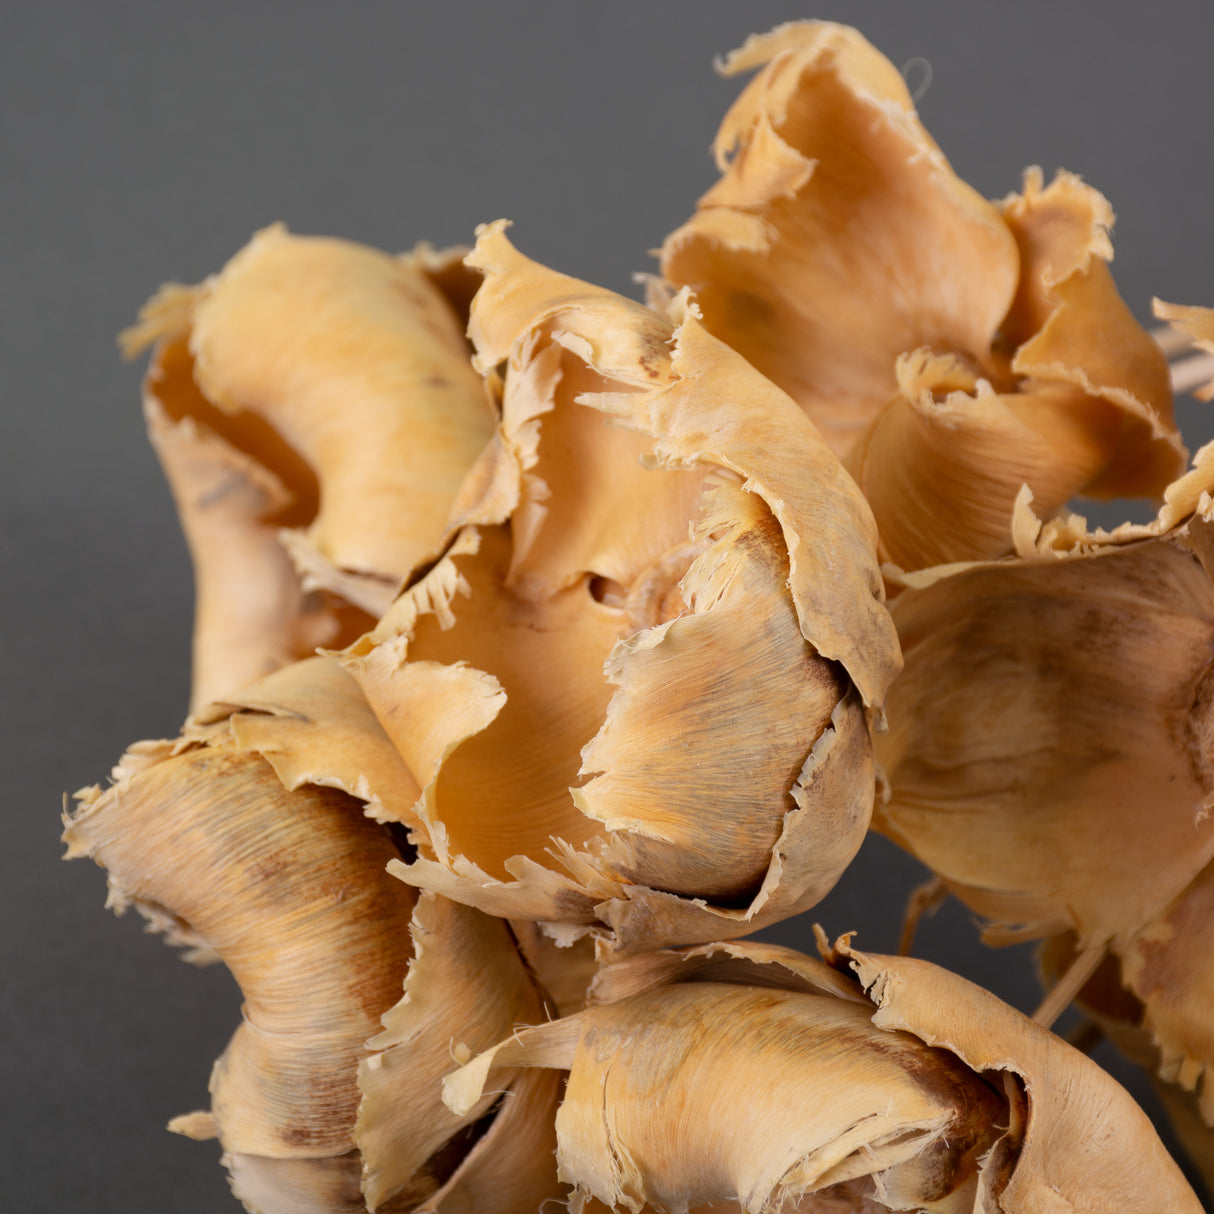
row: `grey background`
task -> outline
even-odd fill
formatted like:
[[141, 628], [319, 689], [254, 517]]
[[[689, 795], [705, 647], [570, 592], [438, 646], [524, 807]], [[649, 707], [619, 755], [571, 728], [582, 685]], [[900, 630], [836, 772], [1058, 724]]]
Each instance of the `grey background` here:
[[[738, 84], [715, 77], [710, 62], [753, 31], [805, 15], [852, 21], [897, 64], [924, 56], [934, 74], [919, 111], [959, 172], [989, 197], [1017, 189], [1024, 165], [1072, 168], [1108, 195], [1118, 213], [1115, 272], [1124, 295], [1144, 319], [1152, 293], [1181, 303], [1214, 303], [1211, 240], [1214, 6], [1207, 0], [1130, 3], [793, 3], [657, 0], [653, 3], [78, 3], [0, 5], [0, 434], [3, 556], [3, 770], [8, 790], [0, 816], [3, 1075], [0, 1126], [5, 1209], [174, 1212], [235, 1210], [214, 1150], [164, 1133], [169, 1116], [205, 1105], [208, 1069], [238, 1019], [238, 993], [221, 968], [197, 972], [104, 910], [104, 875], [88, 863], [62, 866], [58, 838], [62, 793], [101, 779], [129, 741], [174, 734], [185, 709], [192, 596], [190, 572], [167, 490], [141, 429], [137, 367], [120, 363], [112, 338], [163, 279], [197, 280], [219, 267], [256, 229], [279, 218], [299, 232], [340, 235], [392, 249], [470, 241], [476, 223], [508, 215], [520, 249], [563, 270], [632, 293], [631, 277], [715, 177], [706, 148]], [[901, 903], [920, 870], [878, 839], [817, 915], [832, 934], [858, 926], [863, 947], [892, 950]], [[1028, 952], [982, 953], [966, 914], [954, 905], [924, 928], [921, 948], [1029, 1009], [1037, 997]], [[1191, 402], [1180, 413], [1192, 448], [1214, 433], [1208, 415]], [[780, 938], [809, 948], [807, 924], [792, 923]]]

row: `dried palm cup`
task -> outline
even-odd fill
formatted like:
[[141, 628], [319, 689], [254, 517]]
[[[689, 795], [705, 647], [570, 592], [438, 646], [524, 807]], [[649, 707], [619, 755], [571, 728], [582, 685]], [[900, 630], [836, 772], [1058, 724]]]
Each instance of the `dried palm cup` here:
[[456, 1113], [471, 1105], [502, 1068], [556, 1069], [569, 1075], [556, 1123], [559, 1170], [576, 1189], [572, 1209], [587, 1195], [613, 1209], [687, 1211], [689, 1207], [815, 1213], [914, 1209], [936, 1211], [1198, 1211], [1200, 1206], [1139, 1108], [1096, 1064], [987, 992], [924, 961], [863, 955], [842, 943], [832, 953], [834, 967], [774, 946], [740, 943], [647, 954], [610, 965], [596, 981], [596, 1003], [574, 1016], [522, 1031], [473, 1060], [446, 1081], [446, 1100]]
[[[317, 660], [280, 671], [243, 697], [253, 706], [216, 706], [178, 743], [144, 743], [127, 753], [109, 790], [87, 789], [66, 833], [70, 856], [90, 855], [108, 869], [112, 908], [134, 905], [173, 943], [188, 945], [190, 960], [223, 960], [244, 994], [243, 1021], [212, 1073], [210, 1110], [177, 1118], [171, 1127], [194, 1138], [219, 1137], [235, 1194], [259, 1214], [301, 1214], [351, 1208], [465, 1210], [493, 1194], [510, 1208], [533, 1208], [563, 1193], [550, 1161], [556, 1078], [520, 1074], [454, 1119], [440, 1104], [440, 1079], [452, 1067], [452, 1039], [483, 1049], [520, 1024], [543, 1021], [547, 1006], [505, 923], [428, 893], [419, 894], [384, 871], [401, 854], [390, 833], [364, 815], [362, 804], [330, 774], [328, 789], [308, 782], [309, 755], [329, 740], [341, 754], [343, 734], [374, 740], [374, 718], [339, 686], [350, 682], [335, 663]], [[330, 720], [310, 721], [299, 708], [325, 698]], [[391, 771], [373, 761], [359, 765], [377, 781]], [[349, 712], [335, 711], [344, 694]]]
[[[1016, 526], [1021, 555], [1017, 560], [917, 578], [920, 586], [900, 595], [894, 612], [908, 663], [890, 701], [890, 733], [880, 740], [879, 757], [889, 778], [889, 799], [875, 812], [875, 825], [922, 859], [963, 902], [985, 918], [990, 944], [1066, 935], [1051, 951], [1057, 973], [1063, 952], [1072, 963], [1040, 1014], [1048, 1023], [1110, 954], [1118, 958], [1120, 981], [1143, 1008], [1140, 1021], [1157, 1052], [1159, 1075], [1193, 1093], [1206, 1124], [1214, 1123], [1214, 1091], [1207, 1078], [1214, 1051], [1209, 1023], [1214, 945], [1214, 849], [1211, 684], [1214, 656], [1214, 531], [1209, 494], [1214, 485], [1214, 450], [1199, 452], [1194, 470], [1173, 486], [1155, 523], [1090, 534], [1075, 516], [1041, 524], [1023, 498]], [[1106, 975], [1091, 1001], [1116, 1020]]]
[[469, 262], [486, 278], [472, 306], [470, 330], [482, 371], [501, 382], [501, 423], [460, 493], [446, 554], [396, 601], [373, 632], [346, 651], [344, 660], [420, 788], [419, 859], [399, 872], [409, 881], [503, 917], [541, 921], [565, 941], [594, 930], [622, 951], [739, 935], [812, 905], [829, 890], [864, 838], [872, 801], [868, 711], [877, 711], [900, 662], [876, 564], [871, 516], [855, 487], [794, 403], [705, 331], [681, 296], [665, 315], [541, 267], [515, 252], [498, 224], [485, 229]]
[[853, 29], [824, 22], [799, 22], [753, 38], [724, 61], [727, 74], [761, 68], [725, 117], [714, 146], [722, 177], [700, 201], [696, 214], [663, 245], [661, 267], [668, 283], [694, 290], [706, 326], [797, 400], [856, 478], [877, 518], [881, 558], [906, 570], [1006, 554], [1013, 504], [1022, 483], [1030, 485], [1040, 509], [1050, 514], [1076, 496], [1157, 496], [1184, 467], [1184, 450], [1174, 427], [1167, 360], [1119, 298], [1109, 272], [1111, 208], [1099, 194], [1065, 172], [1043, 189], [1040, 170], [1029, 170], [1022, 193], [992, 205], [959, 179], [920, 123], [900, 72]]
[[442, 257], [423, 249], [402, 258], [340, 240], [292, 236], [278, 225], [261, 232], [219, 273], [197, 287], [167, 286], [142, 310], [140, 323], [122, 335], [128, 354], [156, 342], [143, 393], [147, 424], [175, 497], [194, 562], [197, 591], [192, 706], [198, 708], [325, 644], [343, 644], [372, 625], [412, 566], [433, 554], [460, 481], [492, 430], [492, 412], [473, 368], [457, 309], [466, 307], [467, 281], [456, 255]]

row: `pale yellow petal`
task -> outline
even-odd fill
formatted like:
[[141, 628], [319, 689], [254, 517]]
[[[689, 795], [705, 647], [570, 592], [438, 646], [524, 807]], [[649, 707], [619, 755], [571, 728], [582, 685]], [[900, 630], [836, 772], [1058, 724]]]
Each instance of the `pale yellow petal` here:
[[[488, 1094], [460, 1118], [453, 1117], [441, 1102], [441, 1078], [451, 1070], [453, 1054], [466, 1056], [488, 1047], [519, 1025], [543, 1020], [544, 1005], [504, 922], [431, 894], [422, 894], [412, 921], [413, 956], [401, 1001], [382, 1015], [383, 1030], [367, 1044], [372, 1053], [359, 1066], [359, 1087], [363, 1095], [353, 1136], [363, 1156], [364, 1190], [369, 1209], [376, 1209], [406, 1186], [417, 1192], [422, 1173], [443, 1185], [462, 1155], [443, 1161], [462, 1140], [462, 1132], [491, 1110], [498, 1093]], [[510, 1086], [510, 1075], [502, 1076], [502, 1086]]]
[[229, 1153], [284, 1159], [324, 1159], [349, 1152], [358, 1100], [357, 1070], [365, 1042], [400, 989], [409, 949], [406, 926], [414, 895], [383, 870], [397, 850], [382, 829], [364, 817], [357, 802], [336, 790], [306, 787], [287, 792], [261, 756], [200, 746], [137, 767], [106, 793], [90, 789], [65, 833], [70, 855], [90, 855], [109, 869], [110, 905], [118, 911], [130, 904], [211, 949], [229, 968], [244, 994], [243, 1021], [213, 1070], [211, 1111], [221, 1144]]
[[1182, 544], [1158, 540], [1136, 545], [1108, 545], [1089, 558], [974, 568], [899, 597], [894, 609], [908, 664], [890, 699], [890, 734], [876, 738], [878, 758], [891, 782], [891, 798], [876, 810], [876, 825], [922, 858], [971, 907], [993, 922], [993, 936], [1044, 935], [1074, 927], [1084, 946], [1127, 938], [1160, 913], [1214, 853], [1214, 823], [1200, 812], [1214, 794], [1214, 775], [1190, 740], [1204, 729], [1205, 675], [1214, 647], [1214, 588], [1205, 569]]
[[842, 455], [894, 391], [896, 357], [922, 346], [963, 355], [992, 376], [991, 344], [1015, 292], [1018, 258], [1015, 243], [996, 210], [956, 176], [917, 118], [904, 82], [895, 67], [851, 28], [806, 20], [754, 37], [724, 65], [729, 73], [762, 68], [725, 116], [715, 146], [723, 177], [701, 200], [696, 215], [665, 241], [661, 271], [671, 282], [693, 288], [708, 327], [792, 396], [813, 419], [837, 454]]

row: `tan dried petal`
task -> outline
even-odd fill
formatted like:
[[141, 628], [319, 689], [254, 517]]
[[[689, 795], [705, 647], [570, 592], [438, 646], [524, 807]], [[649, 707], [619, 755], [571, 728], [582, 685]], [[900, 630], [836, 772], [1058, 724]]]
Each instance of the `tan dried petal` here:
[[971, 907], [992, 921], [987, 937], [1008, 939], [1076, 929], [1083, 947], [1117, 941], [1119, 947], [1165, 908], [1214, 854], [1214, 822], [1204, 819], [1214, 780], [1192, 738], [1206, 729], [1205, 676], [1214, 652], [1214, 585], [1192, 549], [1208, 543], [1209, 523], [1197, 519], [1181, 532], [1135, 544], [1090, 536], [1073, 557], [972, 568], [901, 596], [894, 609], [908, 664], [890, 699], [890, 734], [878, 739], [878, 755], [891, 784], [890, 800], [876, 810], [875, 825], [918, 855]]
[[[1199, 1210], [1201, 1206], [1145, 1116], [1128, 1094], [1098, 1065], [985, 990], [922, 960], [867, 955], [845, 947], [843, 952], [878, 1010], [873, 1023], [889, 1030], [909, 1032], [930, 1045], [949, 1050], [978, 1073], [1001, 1072], [1018, 1080], [1025, 1097], [1023, 1140], [1004, 1187], [991, 1193], [1006, 1214], [1051, 1209], [1062, 1211], [1122, 1211]], [[988, 1172], [997, 1161], [986, 1161]]]
[[451, 1107], [463, 1108], [503, 1066], [566, 1069], [571, 1074], [557, 1119], [558, 1165], [577, 1190], [571, 1209], [583, 1193], [614, 1208], [687, 1211], [690, 1206], [760, 1211], [989, 1210], [1195, 1210], [1200, 1207], [1139, 1109], [1099, 1067], [992, 996], [927, 963], [867, 956], [841, 946], [833, 956], [843, 971], [854, 967], [862, 981], [784, 949], [739, 943], [635, 957], [606, 969], [595, 989], [602, 1001], [573, 1017], [519, 1033], [450, 1076], [445, 1086]]
[[665, 241], [661, 267], [669, 282], [694, 289], [708, 327], [798, 400], [855, 476], [876, 514], [884, 558], [908, 571], [943, 562], [993, 558], [1010, 551], [1010, 519], [1021, 484], [1029, 484], [1041, 511], [1058, 511], [1073, 496], [1157, 495], [1183, 469], [1184, 451], [1174, 427], [1167, 360], [1118, 297], [1109, 272], [1111, 210], [1102, 196], [1065, 172], [1044, 189], [1039, 169], [1027, 172], [1023, 191], [995, 207], [959, 180], [920, 123], [898, 71], [853, 30], [824, 22], [798, 22], [754, 38], [725, 62], [727, 73], [761, 67], [724, 120], [715, 146], [723, 177], [701, 200], [696, 215]]
[[[1205, 353], [1206, 357], [1192, 369], [1198, 374], [1193, 377], [1200, 386], [1193, 389], [1193, 395], [1204, 401], [1214, 400], [1214, 368], [1210, 363], [1210, 356], [1214, 356], [1214, 308], [1171, 304], [1157, 299], [1153, 301], [1155, 316], [1168, 321], [1176, 331], [1188, 338]], [[1201, 384], [1200, 375], [1208, 376], [1208, 382]]]
[[722, 178], [701, 200], [695, 216], [667, 239], [662, 251], [662, 273], [673, 283], [693, 288], [708, 327], [800, 402], [841, 457], [894, 391], [897, 356], [923, 346], [963, 355], [992, 379], [991, 345], [1016, 288], [1018, 261], [1015, 243], [995, 208], [959, 179], [917, 119], [904, 81], [892, 64], [851, 28], [806, 20], [752, 37], [723, 63], [728, 74], [761, 68], [724, 118], [714, 146]]
[[[1157, 1072], [1164, 1081], [1196, 1095], [1196, 1111], [1207, 1126], [1214, 1127], [1214, 1027], [1210, 1022], [1210, 1009], [1214, 1000], [1214, 975], [1209, 964], [1214, 944], [1214, 864], [1207, 864], [1169, 908], [1142, 928], [1120, 952], [1123, 982], [1144, 1005], [1142, 1022], [1158, 1051]], [[1214, 1154], [1214, 1146], [1207, 1146], [1206, 1154]]]
[[[279, 225], [259, 233], [221, 272], [197, 288], [167, 287], [141, 312], [141, 322], [122, 336], [129, 353], [157, 342], [145, 390], [159, 448], [176, 439], [165, 460], [191, 543], [202, 600], [198, 621], [200, 686], [192, 701], [196, 708], [265, 674], [282, 649], [284, 633], [295, 640], [301, 611], [311, 608], [328, 641], [345, 645], [383, 611], [400, 581], [416, 563], [434, 554], [459, 483], [492, 430], [493, 416], [454, 310], [435, 278], [463, 293], [448, 258], [425, 250], [401, 259], [344, 241], [291, 236]], [[224, 550], [229, 539], [242, 551], [270, 545], [275, 534], [295, 570], [294, 585], [283, 576], [283, 553], [266, 554], [267, 571], [245, 579], [246, 566]], [[243, 614], [249, 615], [241, 644], [253, 653], [240, 663], [223, 654]], [[228, 447], [229, 481], [190, 468], [216, 460], [215, 447]], [[310, 634], [290, 648], [286, 661], [308, 654], [317, 644]], [[320, 588], [351, 608], [303, 599], [305, 592]], [[188, 449], [201, 435], [210, 446], [198, 454]], [[250, 498], [249, 480], [263, 496]]]
[[[243, 1021], [215, 1067], [211, 1081], [213, 1127], [227, 1153], [256, 1175], [260, 1159], [312, 1161], [317, 1178], [341, 1187], [359, 1099], [357, 1070], [365, 1042], [398, 992], [410, 949], [406, 927], [414, 895], [383, 871], [396, 850], [385, 832], [364, 817], [356, 801], [335, 790], [306, 787], [287, 792], [263, 758], [221, 746], [192, 746], [175, 755], [164, 745], [135, 752], [110, 790], [87, 789], [65, 832], [70, 856], [91, 855], [109, 871], [110, 905], [118, 912], [133, 903], [156, 925], [169, 925], [175, 938], [201, 942], [229, 967], [244, 995]], [[182, 1127], [195, 1132], [204, 1127], [193, 1117]]]
[[421, 791], [371, 710], [360, 689], [334, 656], [318, 656], [288, 666], [195, 715], [187, 729], [187, 736], [203, 737], [208, 727], [224, 721], [237, 749], [256, 752], [269, 762], [285, 787], [292, 790], [306, 784], [339, 788], [367, 804], [367, 813], [379, 821], [415, 825], [419, 822], [413, 807]]
[[[1139, 999], [1122, 985], [1122, 964], [1119, 958], [1107, 955], [1083, 987], [1074, 1002], [1090, 1023], [1111, 1041], [1126, 1059], [1147, 1071], [1184, 1152], [1203, 1178], [1208, 1190], [1214, 1191], [1214, 1131], [1203, 1116], [1197, 1091], [1183, 1089], [1174, 1079], [1170, 1082], [1161, 1078], [1161, 1051], [1151, 1031], [1144, 1024], [1144, 1006]], [[1076, 959], [1075, 937], [1068, 933], [1045, 940], [1039, 950], [1043, 978], [1051, 985], [1059, 981]], [[1198, 965], [1202, 964], [1200, 949], [1188, 949], [1189, 956]], [[1185, 975], [1172, 975], [1182, 981]]]
[[1089, 445], [1109, 440], [1101, 474], [1076, 483], [1077, 491], [1093, 497], [1138, 496], [1157, 497], [1168, 483], [1183, 472], [1186, 453], [1174, 424], [1168, 364], [1162, 351], [1138, 323], [1118, 293], [1110, 273], [1112, 210], [1107, 201], [1073, 174], [1061, 172], [1043, 189], [1040, 169], [1026, 171], [1022, 193], [1006, 197], [1001, 208], [1021, 252], [1021, 273], [1017, 296], [1001, 328], [1002, 341], [1014, 352], [1010, 370], [1022, 379], [1025, 412], [1032, 410], [1040, 388], [1052, 388], [1061, 401], [1060, 385], [1072, 387], [1068, 407], [1074, 414], [1073, 425], [1083, 424]]
[[998, 393], [951, 357], [935, 356], [923, 349], [897, 359], [899, 388], [848, 454], [847, 465], [865, 492], [881, 527], [879, 551], [883, 559], [907, 571], [949, 562], [981, 560], [1000, 555], [1011, 547], [1010, 523], [1022, 485], [1030, 484], [1037, 508], [1048, 516], [1066, 505], [1077, 490], [1104, 469], [1116, 432], [1099, 405], [1057, 384], [1043, 384], [1030, 393]]
[[430, 837], [405, 878], [496, 914], [584, 925], [609, 924], [623, 949], [745, 932], [819, 900], [855, 851], [869, 811], [871, 788], [864, 700], [876, 708], [899, 662], [883, 608], [867, 509], [854, 487], [793, 403], [702, 330], [680, 299], [669, 318], [536, 265], [512, 250], [498, 224], [483, 231], [472, 261], [486, 276], [470, 322], [482, 368], [505, 367], [502, 424], [456, 502], [454, 538], [444, 558], [395, 603], [376, 631], [347, 651], [345, 660], [424, 793], [417, 807]]
[[276, 475], [186, 412], [175, 421], [164, 405], [175, 364], [184, 354], [184, 342], [166, 344], [145, 386], [144, 406], [149, 435], [171, 487], [195, 570], [196, 591], [190, 708], [196, 709], [340, 637], [343, 617], [319, 595], [306, 592], [277, 534], [292, 497]]
[[[401, 1000], [382, 1016], [383, 1031], [367, 1043], [371, 1054], [359, 1066], [359, 1086], [363, 1096], [353, 1137], [363, 1156], [365, 1198], [370, 1209], [376, 1209], [408, 1185], [417, 1198], [429, 1196], [448, 1180], [462, 1159], [460, 1152], [446, 1162], [446, 1176], [433, 1173], [460, 1144], [461, 1134], [490, 1111], [502, 1089], [511, 1089], [511, 1076], [457, 1120], [442, 1106], [440, 1081], [451, 1069], [452, 1057], [482, 1049], [521, 1025], [544, 1020], [543, 999], [516, 949], [506, 923], [432, 894], [421, 894], [412, 921], [413, 957]], [[538, 1120], [551, 1119], [556, 1093], [547, 1109], [532, 1106], [531, 1116]]]
[[[1074, 931], [1077, 949], [1092, 963], [1107, 946], [1120, 963], [1120, 980], [1145, 1009], [1119, 1017], [1144, 1025], [1152, 1056], [1137, 1059], [1198, 1096], [1196, 1107], [1214, 1125], [1214, 1097], [1205, 1077], [1214, 1060], [1208, 1014], [1212, 992], [1207, 962], [1214, 925], [1214, 758], [1211, 681], [1214, 664], [1214, 527], [1210, 515], [1214, 451], [1205, 449], [1191, 472], [1171, 487], [1156, 522], [1091, 533], [1076, 516], [1041, 525], [1024, 504], [1022, 561], [934, 573], [900, 598], [894, 612], [907, 654], [906, 672], [891, 698], [891, 732], [877, 747], [890, 781], [890, 799], [875, 813], [875, 825], [922, 858], [966, 904], [992, 921], [986, 932], [992, 942]], [[1074, 992], [1068, 981], [1048, 1006], [1055, 1013]], [[1090, 1002], [1097, 978], [1084, 989]]]

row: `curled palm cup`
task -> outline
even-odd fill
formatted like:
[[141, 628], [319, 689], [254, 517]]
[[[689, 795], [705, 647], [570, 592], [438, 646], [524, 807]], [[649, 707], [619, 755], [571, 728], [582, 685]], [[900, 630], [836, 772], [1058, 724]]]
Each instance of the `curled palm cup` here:
[[862, 842], [871, 811], [872, 779], [868, 710], [877, 711], [900, 662], [875, 559], [872, 517], [851, 480], [794, 403], [705, 330], [681, 296], [663, 314], [544, 268], [516, 253], [497, 224], [484, 229], [469, 262], [485, 276], [470, 313], [477, 366], [501, 386], [501, 424], [460, 491], [444, 557], [414, 580], [373, 631], [346, 651], [344, 661], [416, 781], [419, 859], [397, 870], [408, 881], [504, 917], [542, 921], [566, 942], [594, 930], [622, 951], [741, 935], [812, 905], [828, 891]]
[[947, 562], [996, 557], [1010, 551], [1009, 524], [1018, 490], [1027, 482], [1042, 513], [1053, 513], [1075, 496], [1157, 496], [1184, 467], [1184, 451], [1173, 425], [1171, 390], [1165, 357], [1120, 300], [1109, 272], [1111, 208], [1098, 193], [1065, 172], [1044, 188], [1039, 170], [1029, 170], [1022, 193], [991, 204], [958, 178], [918, 119], [900, 73], [854, 30], [827, 23], [801, 21], [752, 38], [723, 63], [727, 73], [761, 69], [728, 112], [714, 145], [722, 176], [661, 250], [661, 270], [669, 284], [692, 287], [707, 327], [797, 400], [856, 478], [878, 521], [881, 559], [908, 571]]
[[[192, 960], [223, 960], [243, 991], [242, 1023], [212, 1072], [210, 1110], [177, 1118], [171, 1127], [192, 1137], [220, 1139], [235, 1194], [256, 1214], [326, 1214], [339, 1209], [463, 1211], [491, 1192], [510, 1209], [532, 1209], [563, 1192], [552, 1167], [552, 1115], [559, 1083], [554, 1076], [512, 1076], [456, 1119], [441, 1106], [440, 1079], [452, 1066], [452, 1041], [481, 1050], [521, 1024], [543, 1021], [547, 1006], [505, 923], [402, 883], [384, 870], [400, 854], [390, 834], [366, 816], [352, 792], [367, 794], [367, 773], [377, 783], [391, 768], [359, 760], [343, 773], [329, 764], [324, 788], [308, 782], [313, 750], [376, 727], [368, 710], [334, 711], [345, 675], [331, 659], [281, 670], [245, 694], [242, 705], [214, 706], [177, 743], [142, 743], [125, 756], [110, 790], [87, 789], [65, 835], [71, 856], [89, 855], [109, 870], [110, 905], [119, 912], [131, 903], [173, 942], [190, 946]], [[328, 719], [310, 721], [303, 711], [322, 697], [328, 704]]]
[[1214, 450], [1204, 449], [1189, 474], [1171, 487], [1156, 522], [1091, 533], [1077, 516], [1041, 523], [1022, 497], [1015, 528], [1020, 557], [954, 572], [936, 571], [899, 597], [894, 614], [906, 655], [906, 668], [889, 701], [890, 732], [879, 741], [878, 755], [889, 781], [889, 798], [875, 812], [874, 825], [923, 859], [961, 900], [987, 920], [986, 939], [992, 944], [1067, 934], [1071, 951], [1096, 961], [1105, 948], [1120, 961], [1120, 981], [1142, 1006], [1141, 1022], [1158, 1051], [1159, 1074], [1193, 1093], [1207, 1123], [1214, 1122], [1214, 1087], [1207, 1079], [1214, 1052], [1208, 1013], [1214, 993], [1214, 818], [1214, 675], [1214, 528], [1209, 495], [1214, 486]]
[[472, 369], [457, 309], [463, 302], [458, 261], [423, 249], [399, 258], [341, 240], [297, 237], [278, 225], [260, 232], [221, 272], [196, 287], [166, 286], [122, 338], [128, 354], [156, 343], [144, 388], [146, 423], [174, 494], [193, 560], [197, 588], [192, 706], [199, 708], [326, 644], [344, 644], [372, 625], [412, 566], [433, 553], [461, 479], [492, 430], [492, 414], [479, 378]]
[[619, 962], [600, 973], [592, 1005], [574, 1016], [520, 1031], [447, 1078], [446, 1101], [458, 1113], [506, 1068], [552, 1069], [569, 1075], [556, 1120], [558, 1172], [574, 1189], [573, 1209], [782, 1211], [818, 1214], [916, 1209], [951, 1214], [973, 1211], [1197, 1211], [1201, 1207], [1144, 1115], [1120, 1086], [1091, 1060], [981, 989], [924, 961], [861, 954], [842, 943], [832, 952], [833, 966], [773, 946], [739, 943], [648, 954]]

